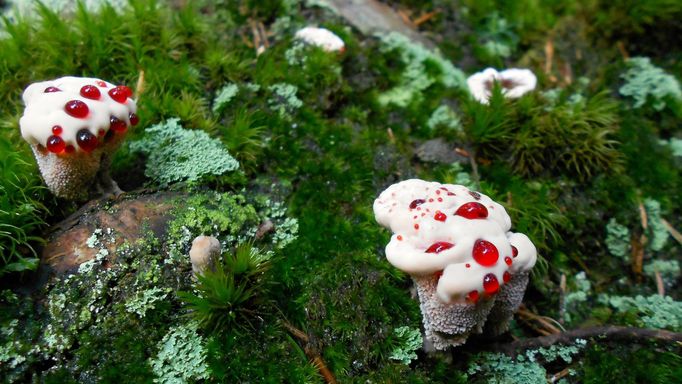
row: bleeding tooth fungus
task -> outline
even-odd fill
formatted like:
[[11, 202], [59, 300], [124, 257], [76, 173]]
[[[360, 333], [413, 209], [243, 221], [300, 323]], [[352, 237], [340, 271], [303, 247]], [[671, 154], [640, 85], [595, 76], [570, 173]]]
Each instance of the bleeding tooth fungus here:
[[[503, 207], [485, 195], [462, 186], [412, 179], [389, 186], [374, 202], [374, 211], [377, 222], [395, 233], [386, 247], [386, 257], [391, 264], [411, 275], [417, 287], [426, 335], [435, 348], [440, 350], [465, 343], [469, 334], [487, 332], [496, 335], [505, 331], [511, 318], [521, 303], [529, 277], [529, 272], [536, 262], [536, 248], [526, 235], [511, 232], [511, 220]], [[434, 215], [415, 215], [417, 208], [438, 212]]]

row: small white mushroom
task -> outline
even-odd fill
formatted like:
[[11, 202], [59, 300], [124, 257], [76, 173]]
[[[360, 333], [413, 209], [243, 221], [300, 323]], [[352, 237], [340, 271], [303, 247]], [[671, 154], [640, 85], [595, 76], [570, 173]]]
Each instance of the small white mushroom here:
[[345, 44], [342, 39], [332, 32], [324, 28], [310, 27], [306, 27], [295, 33], [295, 38], [302, 41], [307, 44], [320, 47], [328, 52], [345, 52]]
[[218, 262], [221, 254], [221, 244], [217, 238], [210, 236], [203, 236], [203, 235], [195, 238], [192, 243], [192, 246], [189, 253], [193, 271], [195, 276], [204, 272], [208, 269], [213, 269], [216, 262]]
[[518, 98], [535, 89], [537, 83], [537, 79], [533, 72], [527, 69], [512, 68], [499, 72], [492, 68], [488, 68], [483, 71], [473, 74], [466, 80], [471, 94], [478, 101], [484, 104], [488, 104], [493, 88], [496, 83], [500, 85], [503, 95], [508, 98]]

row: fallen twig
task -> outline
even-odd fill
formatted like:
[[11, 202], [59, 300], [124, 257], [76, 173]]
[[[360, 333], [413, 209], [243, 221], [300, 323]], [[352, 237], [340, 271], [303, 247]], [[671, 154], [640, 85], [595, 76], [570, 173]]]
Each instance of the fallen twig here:
[[281, 323], [292, 335], [304, 343], [303, 350], [307, 357], [312, 361], [327, 384], [336, 384], [337, 382], [334, 375], [325, 363], [317, 349], [312, 344], [309, 336], [301, 330], [295, 327], [286, 320], [282, 320]]
[[657, 287], [657, 291], [660, 296], [665, 296], [665, 289], [664, 284], [660, 273], [657, 269], [655, 272], [656, 283]]
[[526, 350], [552, 346], [555, 344], [568, 344], [572, 343], [577, 339], [603, 338], [612, 341], [656, 341], [666, 343], [676, 343], [682, 347], [682, 333], [678, 333], [664, 330], [638, 328], [634, 327], [614, 326], [596, 326], [591, 327], [575, 329], [550, 335], [520, 340], [509, 343], [497, 343], [487, 346], [483, 346], [483, 349], [506, 354], [513, 357]]
[[562, 272], [560, 279], [559, 290], [560, 288], [559, 303], [559, 318], [558, 322], [563, 325], [565, 316], [566, 304], [566, 299], [565, 301], [566, 293], [566, 275]]
[[661, 221], [664, 226], [675, 240], [679, 242], [678, 243], [682, 244], [682, 234], [678, 231], [666, 220], [662, 218], [661, 217]]
[[434, 11], [423, 14], [416, 19], [411, 22], [416, 26], [418, 26], [430, 20], [434, 17], [440, 12], [438, 11]]

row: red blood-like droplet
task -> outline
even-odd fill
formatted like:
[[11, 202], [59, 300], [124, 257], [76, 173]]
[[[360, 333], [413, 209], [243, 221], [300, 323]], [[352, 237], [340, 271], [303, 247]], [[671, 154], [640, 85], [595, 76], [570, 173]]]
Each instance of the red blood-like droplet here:
[[71, 116], [78, 118], [84, 118], [89, 114], [89, 109], [87, 105], [83, 101], [77, 100], [71, 100], [66, 103], [65, 108], [65, 112]]
[[106, 83], [106, 82], [99, 80], [95, 82], [97, 83], [96, 84], [100, 87], [106, 88], [108, 87]]
[[398, 241], [402, 241], [403, 239], [404, 238], [400, 235], [398, 235], [397, 238]]
[[483, 219], [488, 217], [488, 211], [486, 207], [480, 203], [476, 202], [468, 202], [459, 207], [455, 213], [455, 215], [461, 216], [470, 219]]
[[126, 131], [127, 129], [127, 124], [123, 121], [119, 119], [114, 116], [110, 116], [110, 129], [114, 131], [115, 132], [121, 133]]
[[414, 224], [414, 229], [417, 230], [419, 229], [419, 224]]
[[491, 273], [489, 273], [484, 276], [483, 283], [484, 290], [487, 294], [491, 295], [497, 293], [499, 289], [499, 283], [495, 275]]
[[473, 191], [469, 191], [469, 194], [476, 200], [480, 200], [481, 198], [481, 197], [480, 193]]
[[99, 142], [96, 136], [92, 134], [88, 129], [82, 129], [77, 132], [76, 139], [78, 144], [83, 150], [87, 152], [91, 152], [97, 148]]
[[60, 135], [63, 131], [62, 127], [58, 125], [56, 125], [52, 127], [52, 133], [55, 135]]
[[518, 256], [518, 249], [514, 246], [512, 244], [512, 253], [514, 258]]
[[445, 214], [439, 211], [436, 211], [435, 216], [434, 214], [434, 219], [438, 221], [445, 222], [447, 217]]
[[487, 267], [495, 265], [499, 257], [499, 253], [495, 245], [490, 242], [485, 240], [480, 239], [475, 242], [472, 252], [474, 260], [481, 265]]
[[509, 272], [505, 271], [503, 275], [503, 279], [504, 283], [508, 283], [511, 278], [511, 274]]
[[106, 131], [103, 129], [99, 129], [98, 131], [98, 135], [99, 137], [103, 137], [105, 135]]
[[130, 123], [132, 126], [136, 126], [139, 122], [139, 118], [136, 114], [132, 113], [129, 116]]
[[127, 101], [128, 95], [126, 91], [119, 86], [111, 89], [108, 92], [109, 96], [114, 100], [120, 103], [124, 103]]
[[465, 266], [466, 268], [470, 268], [470, 264], [468, 263], [466, 263]]
[[67, 145], [65, 149], [66, 154], [67, 153], [71, 153], [75, 152], [75, 147], [72, 145]]
[[132, 90], [128, 87], [124, 85], [119, 85], [118, 88], [122, 89], [125, 93], [127, 97], [132, 98], [133, 94]]
[[434, 272], [434, 276], [436, 279], [437, 282], [442, 276], [443, 274], [443, 271], [441, 270], [439, 271]]
[[47, 87], [44, 91], [44, 93], [49, 93], [58, 92], [62, 91], [60, 89], [56, 87], [50, 86], [51, 87]]
[[86, 98], [94, 100], [99, 100], [101, 96], [101, 94], [100, 90], [96, 87], [92, 85], [86, 85], [82, 87], [80, 91], [80, 95]]
[[409, 206], [410, 209], [414, 209], [418, 206], [424, 203], [426, 201], [423, 199], [416, 199], [411, 202]]
[[62, 138], [58, 136], [53, 135], [48, 138], [46, 147], [50, 152], [55, 153], [60, 153], [64, 150], [66, 146], [65, 143]]
[[506, 264], [509, 265], [513, 264], [512, 263], [512, 259], [511, 258], [507, 256], [506, 258], [505, 256], [505, 260], [504, 258]]
[[445, 250], [452, 248], [454, 244], [446, 242], [437, 242], [433, 244], [424, 252], [427, 253], [435, 253], [437, 254]]
[[479, 299], [479, 292], [475, 290], [470, 292], [467, 295], [467, 299], [471, 301], [473, 303], [477, 303], [477, 302]]

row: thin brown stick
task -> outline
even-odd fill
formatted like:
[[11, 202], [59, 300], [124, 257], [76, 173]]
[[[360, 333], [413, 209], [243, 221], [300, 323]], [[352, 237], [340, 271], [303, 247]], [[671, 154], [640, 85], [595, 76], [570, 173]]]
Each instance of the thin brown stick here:
[[554, 383], [566, 376], [570, 373], [570, 367], [569, 367], [564, 368], [564, 369], [548, 378], [548, 383]]
[[621, 54], [624, 60], [630, 59], [629, 58], [629, 54], [626, 49], [624, 44], [622, 41], [618, 41], [616, 44], [616, 46]]
[[566, 299], [565, 301], [566, 293], [566, 286], [567, 282], [566, 279], [566, 275], [562, 272], [560, 279], [559, 290], [560, 288], [559, 305], [559, 323], [563, 325], [564, 321], [566, 308]]
[[295, 327], [286, 320], [282, 320], [281, 323], [290, 333], [304, 344], [303, 349], [305, 354], [312, 362], [318, 370], [320, 374], [324, 379], [327, 384], [337, 384], [335, 377], [329, 368], [328, 368], [317, 349], [312, 344], [310, 338], [305, 332]]
[[660, 296], [665, 296], [665, 289], [664, 285], [663, 280], [659, 271], [657, 269], [655, 272], [656, 283], [657, 287], [657, 291]]
[[429, 12], [422, 15], [413, 21], [414, 26], [418, 26], [430, 20], [434, 17], [440, 12], [436, 10], [436, 11]]
[[542, 347], [548, 347], [555, 344], [568, 344], [572, 343], [577, 339], [585, 339], [596, 338], [605, 339], [609, 341], [624, 341], [628, 342], [637, 341], [655, 341], [663, 343], [675, 343], [679, 346], [682, 346], [682, 333], [678, 333], [664, 330], [617, 326], [596, 326], [591, 327], [575, 329], [551, 335], [525, 339], [509, 343], [497, 343], [493, 344], [489, 347], [482, 347], [486, 350], [503, 353], [510, 356], [514, 356], [526, 350], [535, 349]]
[[682, 234], [678, 231], [666, 220], [662, 218], [661, 217], [661, 221], [664, 226], [675, 240], [679, 242], [678, 243], [682, 244]]
[[558, 323], [557, 321], [551, 318], [544, 316], [538, 315], [526, 309], [519, 309], [517, 313], [522, 317], [529, 319], [534, 320], [541, 324], [545, 329], [547, 331], [553, 334], [560, 333], [563, 331], [558, 328], [551, 323], [552, 322]]
[[548, 39], [545, 44], [544, 48], [545, 56], [545, 63], [544, 70], [546, 74], [550, 74], [552, 70], [553, 61], [554, 53], [554, 47], [552, 39]]

